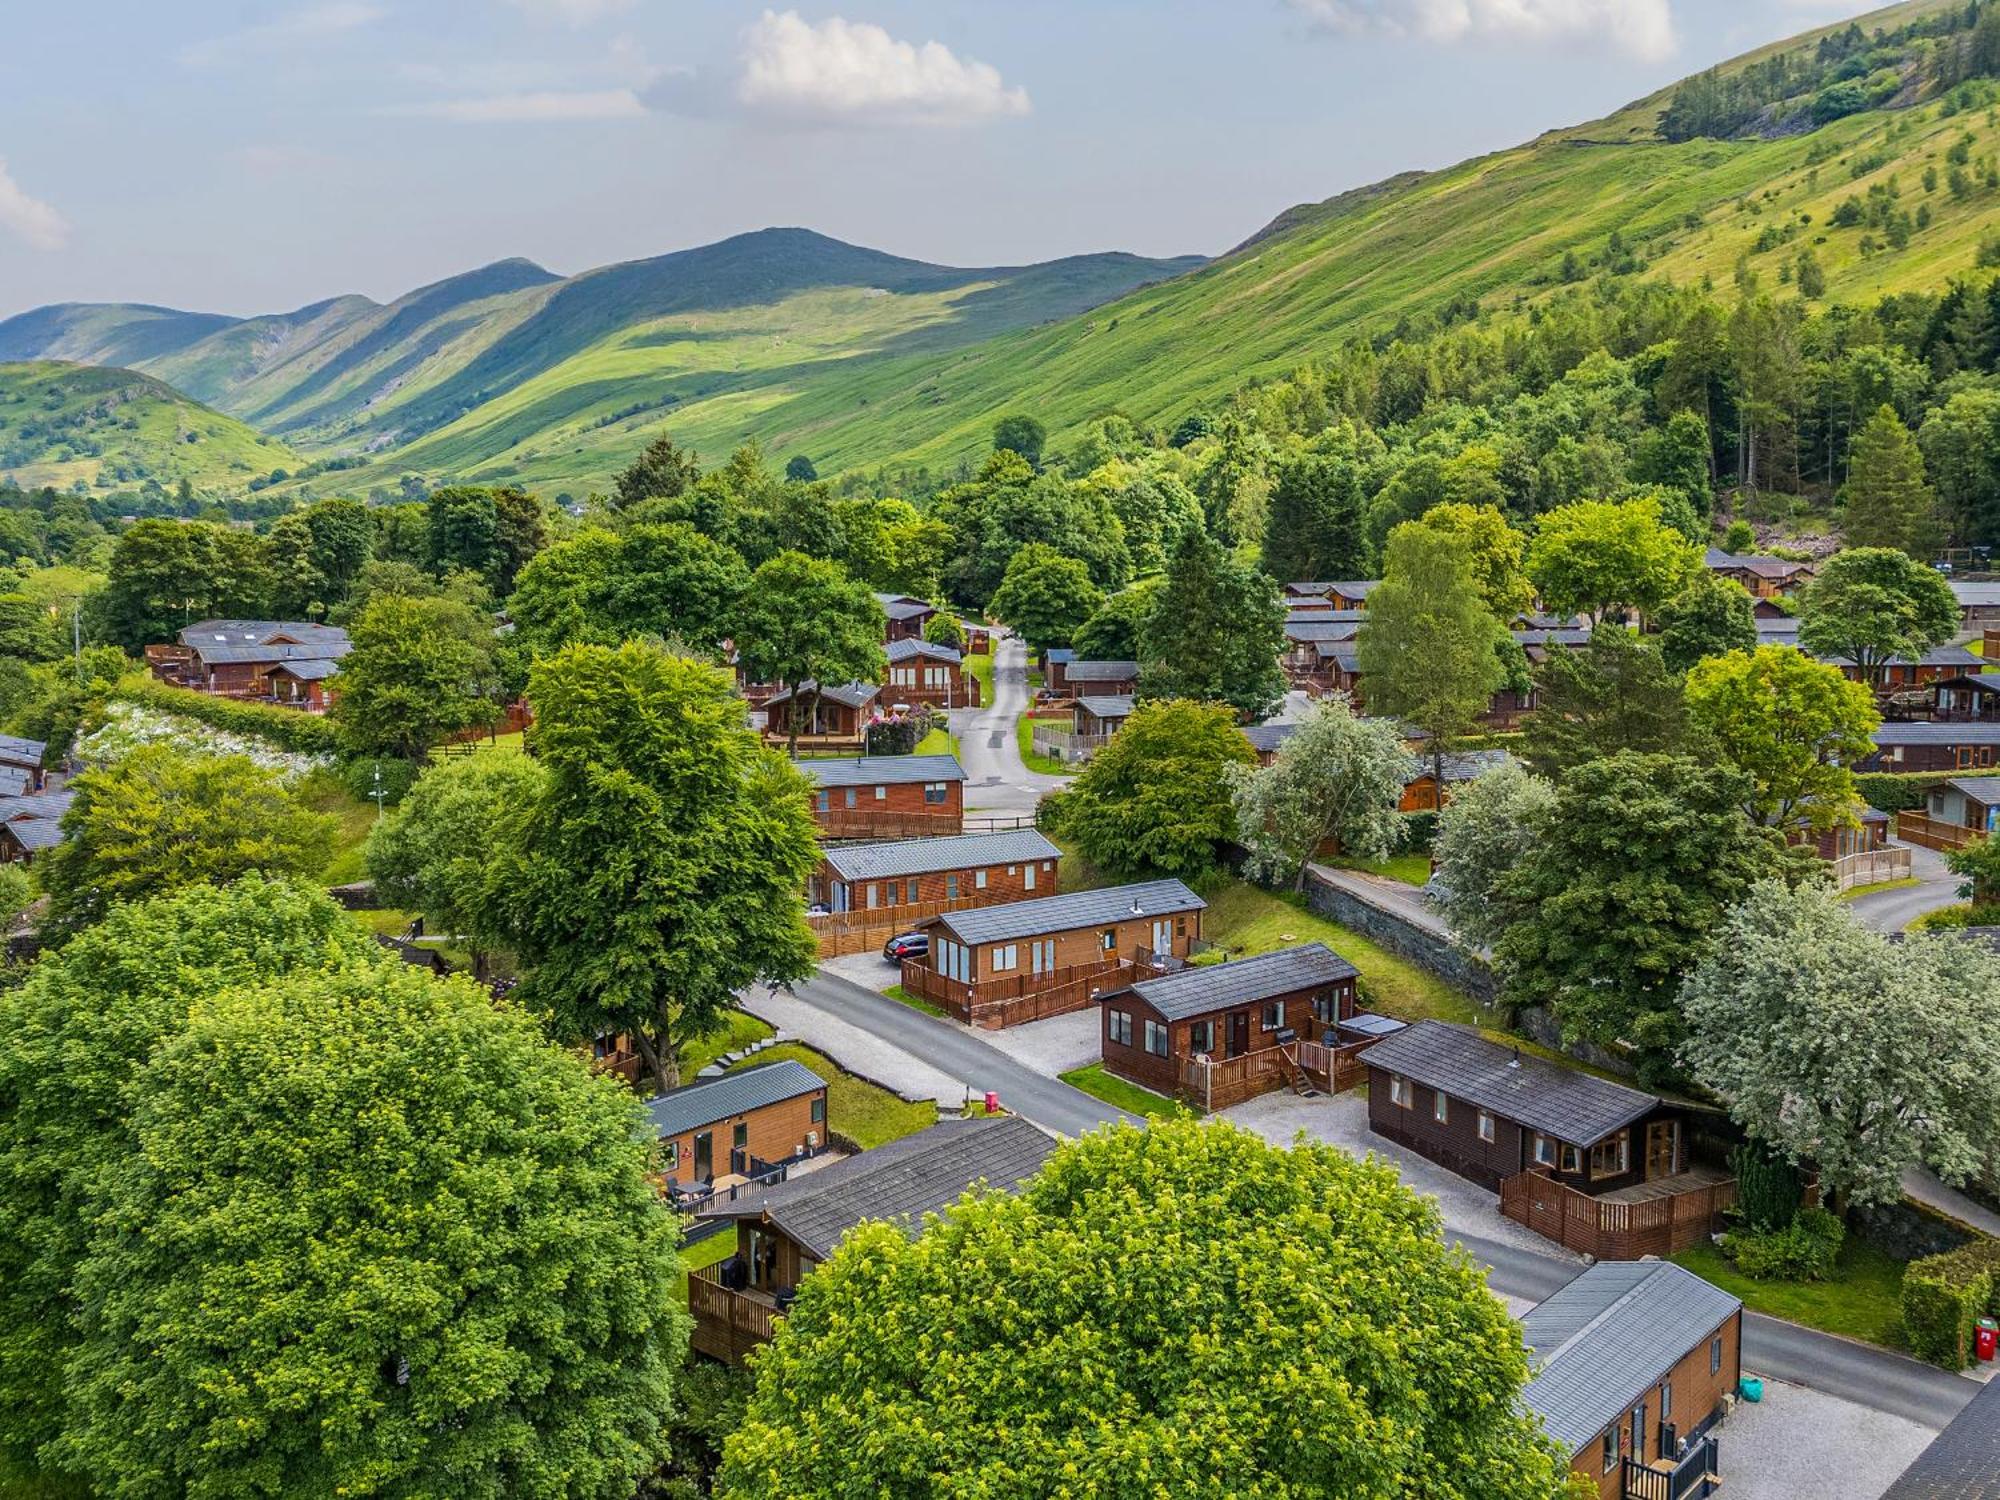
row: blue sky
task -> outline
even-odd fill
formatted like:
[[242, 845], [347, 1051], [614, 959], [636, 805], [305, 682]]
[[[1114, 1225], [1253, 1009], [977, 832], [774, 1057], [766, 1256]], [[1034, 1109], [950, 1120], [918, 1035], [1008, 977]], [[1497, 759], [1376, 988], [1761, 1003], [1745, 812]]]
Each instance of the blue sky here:
[[0, 317], [51, 300], [133, 300], [247, 315], [357, 291], [380, 299], [505, 256], [526, 255], [561, 273], [684, 247], [770, 224], [797, 224], [901, 254], [967, 265], [1014, 263], [1112, 247], [1157, 255], [1225, 250], [1283, 209], [1411, 168], [1435, 167], [1600, 115], [1708, 62], [1868, 6], [1835, 0], [853, 0], [776, 6], [711, 0], [95, 0], [92, 4], [0, 6]]

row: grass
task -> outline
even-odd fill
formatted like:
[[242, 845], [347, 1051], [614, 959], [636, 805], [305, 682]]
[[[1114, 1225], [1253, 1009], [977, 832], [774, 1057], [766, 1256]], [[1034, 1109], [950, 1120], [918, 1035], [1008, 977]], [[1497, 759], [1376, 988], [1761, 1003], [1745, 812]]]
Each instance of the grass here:
[[716, 1032], [686, 1044], [681, 1048], [680, 1065], [682, 1079], [691, 1081], [700, 1070], [717, 1061], [723, 1054], [740, 1050], [751, 1043], [769, 1038], [775, 1034], [773, 1028], [757, 1017], [741, 1010], [731, 1010], [727, 1015], [724, 1026]]
[[842, 1070], [823, 1055], [799, 1044], [785, 1043], [761, 1051], [753, 1061], [795, 1060], [828, 1081], [828, 1128], [866, 1151], [933, 1125], [938, 1117], [936, 1105], [929, 1101], [913, 1103]]
[[898, 984], [883, 992], [886, 997], [927, 1015], [939, 1018], [947, 1018], [947, 1011], [919, 996], [911, 994], [904, 986]]
[[1337, 857], [1329, 862], [1336, 867], [1387, 877], [1415, 887], [1423, 887], [1431, 877], [1430, 859], [1425, 854], [1402, 854], [1377, 862], [1366, 862]]
[[913, 754], [924, 755], [942, 755], [947, 754], [957, 758], [959, 751], [959, 739], [943, 728], [933, 728], [914, 748]]
[[1853, 887], [1839, 894], [1839, 900], [1850, 901], [1867, 895], [1916, 886], [1923, 882], [1911, 877]]
[[965, 654], [962, 658], [962, 667], [965, 674], [976, 679], [980, 686], [980, 703], [982, 707], [992, 705], [994, 690], [993, 682], [994, 664], [994, 653], [990, 650], [984, 654]]
[[1073, 842], [1059, 834], [1052, 833], [1048, 835], [1061, 851], [1059, 890], [1061, 894], [1099, 889], [1119, 882], [1119, 878], [1096, 866], [1077, 851]]
[[1111, 1074], [1099, 1062], [1060, 1074], [1063, 1081], [1101, 1101], [1148, 1119], [1193, 1118], [1196, 1112], [1180, 1103]]
[[725, 1228], [682, 1250], [681, 1259], [680, 1291], [677, 1305], [685, 1307], [689, 1273], [719, 1264], [734, 1252], [737, 1244], [737, 1235], [732, 1225]]
[[1033, 721], [1024, 714], [1016, 723], [1017, 742], [1022, 761], [1030, 772], [1051, 775], [1075, 775], [1075, 768], [1053, 758], [1037, 754], [1032, 747]]
[[1753, 1310], [1830, 1333], [1894, 1348], [1905, 1347], [1899, 1303], [1903, 1263], [1850, 1234], [1843, 1246], [1834, 1279], [1820, 1283], [1760, 1281], [1744, 1276], [1714, 1245], [1704, 1244], [1671, 1257], [1674, 1261], [1740, 1299]]
[[332, 815], [336, 821], [334, 852], [321, 876], [323, 883], [330, 886], [350, 884], [368, 878], [361, 848], [378, 817], [374, 803], [353, 796], [342, 783], [329, 773], [315, 773], [302, 779], [298, 788], [298, 799], [311, 810]]

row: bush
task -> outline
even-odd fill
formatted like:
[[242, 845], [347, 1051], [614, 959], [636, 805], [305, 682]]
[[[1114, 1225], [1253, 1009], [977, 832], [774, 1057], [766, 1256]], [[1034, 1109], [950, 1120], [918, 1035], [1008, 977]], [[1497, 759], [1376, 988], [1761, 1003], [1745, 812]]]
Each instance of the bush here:
[[112, 697], [199, 721], [228, 732], [260, 738], [289, 751], [309, 755], [336, 755], [340, 749], [336, 727], [323, 716], [263, 703], [230, 699], [165, 684], [151, 678], [132, 677], [120, 682]]
[[1837, 1217], [1822, 1208], [1799, 1209], [1788, 1228], [1768, 1232], [1740, 1231], [1724, 1235], [1721, 1248], [1745, 1275], [1757, 1280], [1820, 1281], [1830, 1277], [1845, 1238], [1845, 1227]]
[[2000, 903], [1962, 904], [1931, 911], [1918, 918], [1913, 926], [1920, 930], [1931, 931], [2000, 926]]
[[1742, 1223], [1754, 1231], [1766, 1233], [1790, 1228], [1802, 1208], [1804, 1180], [1796, 1168], [1755, 1144], [1743, 1144], [1730, 1151], [1730, 1166], [1738, 1181], [1737, 1212]]
[[1901, 1305], [1904, 1330], [1913, 1355], [1955, 1371], [1970, 1363], [1975, 1321], [1994, 1312], [2000, 1303], [2000, 1241], [1982, 1238], [1959, 1249], [1910, 1263], [1902, 1279]]
[[407, 793], [423, 767], [413, 762], [397, 757], [374, 758], [357, 756], [346, 760], [338, 767], [338, 778], [345, 789], [359, 801], [371, 801], [376, 794], [376, 772], [379, 767], [381, 792], [387, 805], [398, 805]]
[[1969, 775], [1996, 775], [2000, 772], [1971, 772], [1946, 770], [1930, 772], [1877, 772], [1857, 773], [1854, 778], [1858, 793], [1870, 806], [1884, 812], [1914, 811], [1925, 807], [1928, 791], [1950, 780]]
[[1437, 832], [1438, 814], [1432, 810], [1403, 815], [1401, 835], [1396, 848], [1397, 853], [1426, 853], [1431, 850]]

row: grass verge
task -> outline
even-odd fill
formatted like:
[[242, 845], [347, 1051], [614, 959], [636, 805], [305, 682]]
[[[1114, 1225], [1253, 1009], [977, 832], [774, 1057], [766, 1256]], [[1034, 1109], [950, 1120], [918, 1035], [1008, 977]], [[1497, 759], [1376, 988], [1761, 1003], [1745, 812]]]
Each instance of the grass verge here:
[[935, 1124], [939, 1114], [932, 1102], [911, 1103], [886, 1090], [847, 1073], [822, 1054], [796, 1043], [785, 1043], [759, 1052], [753, 1062], [760, 1063], [787, 1059], [799, 1062], [828, 1082], [828, 1129], [850, 1140], [863, 1149], [872, 1149]]
[[923, 998], [912, 994], [903, 986], [898, 984], [883, 992], [887, 998], [933, 1017], [946, 1018], [948, 1013], [943, 1009]]
[[920, 755], [948, 754], [957, 757], [959, 753], [959, 742], [948, 730], [941, 728], [934, 728], [915, 745], [913, 753]]
[[693, 1245], [684, 1247], [681, 1253], [681, 1268], [679, 1305], [685, 1307], [688, 1276], [693, 1271], [715, 1265], [728, 1258], [736, 1249], [737, 1235], [732, 1225]]
[[1713, 1245], [1704, 1244], [1670, 1257], [1676, 1262], [1742, 1300], [1750, 1309], [1833, 1334], [1897, 1349], [1905, 1347], [1899, 1306], [1903, 1263], [1850, 1234], [1836, 1263], [1834, 1279], [1823, 1282], [1758, 1281], [1744, 1275]]
[[1922, 883], [1915, 878], [1900, 879], [1853, 887], [1839, 894], [1839, 899], [1843, 901], [1852, 901], [1867, 895], [1916, 886]]
[[691, 1081], [700, 1070], [715, 1062], [723, 1055], [774, 1035], [773, 1028], [757, 1017], [741, 1010], [732, 1010], [727, 1014], [725, 1025], [712, 1034], [690, 1041], [682, 1047], [680, 1055], [681, 1075], [684, 1081]]
[[1098, 1062], [1060, 1074], [1061, 1080], [1099, 1100], [1148, 1119], [1193, 1118], [1196, 1112], [1183, 1104], [1111, 1074]]
[[1389, 878], [1416, 887], [1423, 887], [1431, 877], [1430, 858], [1424, 854], [1400, 854], [1379, 862], [1365, 862], [1343, 858], [1333, 859], [1330, 863], [1336, 867]]
[[296, 789], [298, 800], [311, 811], [332, 815], [336, 821], [334, 851], [321, 876], [323, 883], [330, 886], [350, 884], [368, 878], [361, 849], [378, 816], [373, 802], [355, 798], [332, 773], [321, 771], [302, 778]]
[[989, 707], [993, 702], [993, 686], [994, 654], [990, 651], [984, 654], [966, 654], [962, 656], [962, 668], [965, 674], [976, 679], [980, 686], [980, 707]]

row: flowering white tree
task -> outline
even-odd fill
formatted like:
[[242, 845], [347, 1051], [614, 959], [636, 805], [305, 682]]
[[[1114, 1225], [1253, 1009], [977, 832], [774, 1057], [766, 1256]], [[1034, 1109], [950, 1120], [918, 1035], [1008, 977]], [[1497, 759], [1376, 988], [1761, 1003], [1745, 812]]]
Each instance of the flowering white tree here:
[[1245, 865], [1252, 877], [1302, 886], [1307, 863], [1326, 841], [1337, 838], [1344, 852], [1363, 861], [1387, 858], [1401, 836], [1398, 808], [1403, 790], [1419, 765], [1390, 722], [1357, 717], [1344, 695], [1323, 699], [1296, 728], [1267, 769], [1235, 768], [1233, 794], [1240, 837], [1250, 853]]
[[1895, 1201], [1904, 1168], [1925, 1163], [1948, 1181], [1962, 1182], [2000, 1156], [2000, 1111], [1993, 1107], [1989, 1067], [2000, 1051], [2000, 958], [1978, 945], [1940, 932], [1895, 943], [1866, 930], [1823, 883], [1792, 889], [1778, 881], [1764, 881], [1730, 913], [1710, 953], [1685, 981], [1680, 1002], [1692, 1032], [1680, 1055], [1698, 1078], [1722, 1097], [1744, 1131], [1793, 1163], [1817, 1168], [1824, 1191], [1856, 1203]]
[[1511, 761], [1460, 787], [1441, 813], [1432, 852], [1440, 876], [1438, 907], [1460, 943], [1475, 949], [1492, 945], [1507, 923], [1506, 910], [1492, 899], [1499, 879], [1515, 867], [1535, 842], [1557, 799], [1553, 785]]

